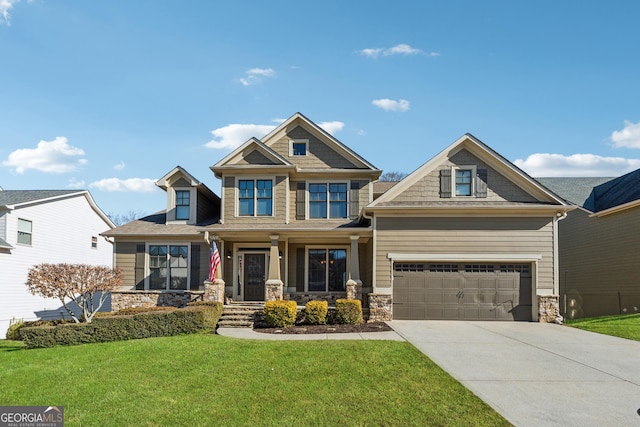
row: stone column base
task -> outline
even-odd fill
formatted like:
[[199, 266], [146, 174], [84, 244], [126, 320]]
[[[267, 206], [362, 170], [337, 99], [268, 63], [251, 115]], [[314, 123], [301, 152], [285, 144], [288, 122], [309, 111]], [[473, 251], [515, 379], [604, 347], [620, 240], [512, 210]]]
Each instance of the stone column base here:
[[392, 303], [393, 299], [392, 295], [386, 294], [375, 294], [371, 293], [368, 294], [369, 310], [369, 317], [368, 322], [387, 321], [392, 319]]
[[265, 287], [265, 301], [283, 300], [283, 282], [280, 280], [267, 280]]
[[206, 281], [204, 283], [205, 292], [204, 297], [204, 301], [210, 301], [224, 303], [225, 286], [225, 282], [221, 279], [215, 279], [214, 282]]
[[346, 295], [347, 299], [354, 300], [360, 300], [362, 303], [362, 281], [349, 279], [346, 283]]
[[538, 295], [538, 321], [548, 323], [557, 323], [561, 324], [563, 322], [563, 318], [560, 314], [559, 303], [559, 295]]

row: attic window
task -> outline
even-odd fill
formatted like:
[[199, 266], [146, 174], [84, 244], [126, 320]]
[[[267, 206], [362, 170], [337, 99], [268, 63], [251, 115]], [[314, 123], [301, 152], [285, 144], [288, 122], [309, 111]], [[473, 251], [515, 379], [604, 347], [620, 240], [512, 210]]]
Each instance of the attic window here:
[[176, 207], [175, 220], [188, 220], [190, 211], [190, 191], [185, 191], [179, 190], [181, 191], [176, 191]]
[[293, 156], [306, 156], [307, 154], [307, 149], [308, 141], [306, 140], [292, 140], [291, 143], [291, 150], [290, 155]]

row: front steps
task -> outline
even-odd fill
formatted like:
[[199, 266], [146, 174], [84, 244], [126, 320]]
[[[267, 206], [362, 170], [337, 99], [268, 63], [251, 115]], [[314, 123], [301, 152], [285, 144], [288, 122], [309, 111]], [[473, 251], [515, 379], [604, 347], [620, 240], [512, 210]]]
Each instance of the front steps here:
[[253, 328], [255, 323], [262, 321], [262, 311], [264, 307], [264, 302], [233, 302], [233, 301], [224, 305], [222, 314], [220, 319], [218, 322], [218, 327], [231, 328]]

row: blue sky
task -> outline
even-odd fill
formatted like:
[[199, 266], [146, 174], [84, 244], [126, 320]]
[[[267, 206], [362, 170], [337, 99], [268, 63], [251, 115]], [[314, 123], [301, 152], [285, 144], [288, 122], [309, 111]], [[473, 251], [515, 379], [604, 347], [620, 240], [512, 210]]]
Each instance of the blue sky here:
[[218, 193], [220, 184], [208, 168], [251, 136], [261, 137], [280, 121], [300, 111], [379, 168], [388, 171], [411, 172], [468, 131], [534, 176], [617, 176], [640, 167], [640, 58], [638, 54], [640, 1], [381, 1], [351, 2], [327, 0], [320, 2], [289, 1], [39, 0], [0, 0], [0, 186], [5, 189], [89, 189], [101, 209], [110, 214], [151, 213], [164, 208], [164, 193], [152, 183], [179, 164]]

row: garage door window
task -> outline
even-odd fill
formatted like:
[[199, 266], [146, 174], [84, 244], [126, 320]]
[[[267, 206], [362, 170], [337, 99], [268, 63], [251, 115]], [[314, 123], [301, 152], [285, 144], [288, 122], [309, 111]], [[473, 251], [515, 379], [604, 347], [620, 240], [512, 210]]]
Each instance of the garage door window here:
[[395, 271], [402, 272], [422, 272], [426, 269], [425, 268], [424, 264], [420, 264], [400, 263], [395, 263], [394, 266]]
[[458, 266], [457, 264], [430, 264], [429, 269], [430, 272], [457, 272], [459, 271]]
[[494, 265], [486, 264], [466, 264], [465, 267], [465, 272], [470, 273], [491, 273], [495, 271]]
[[520, 273], [529, 274], [530, 272], [530, 265], [526, 264], [509, 264], [507, 265], [500, 265], [500, 271], [504, 273]]

